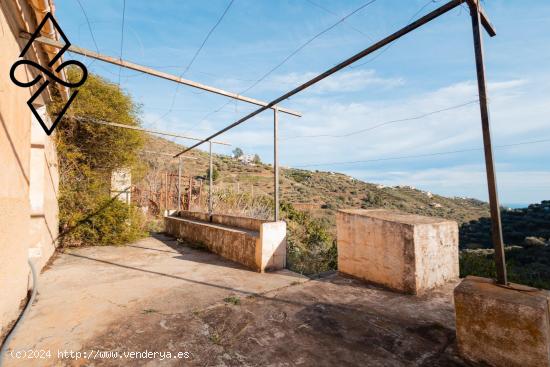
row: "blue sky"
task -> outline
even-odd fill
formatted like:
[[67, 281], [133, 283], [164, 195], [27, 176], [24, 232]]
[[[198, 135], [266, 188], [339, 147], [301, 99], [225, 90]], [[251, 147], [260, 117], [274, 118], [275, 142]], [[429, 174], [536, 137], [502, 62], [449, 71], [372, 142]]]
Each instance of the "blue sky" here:
[[[285, 102], [284, 106], [304, 112], [302, 119], [281, 114], [281, 165], [286, 166], [343, 172], [366, 181], [390, 185], [410, 185], [444, 195], [487, 198], [482, 150], [429, 156], [433, 153], [468, 150], [482, 147], [478, 104], [469, 102], [477, 100], [470, 17], [466, 7], [458, 8], [399, 40], [377, 57], [365, 59]], [[535, 0], [485, 0], [484, 5], [499, 34], [492, 39], [485, 35], [486, 63], [494, 144], [507, 147], [495, 149], [500, 197], [502, 203], [530, 203], [550, 198], [550, 142], [508, 146], [512, 144], [549, 139], [550, 87], [550, 2]], [[184, 77], [241, 93], [306, 41], [365, 3], [361, 1], [292, 0], [274, 1], [235, 0]], [[208, 32], [230, 1], [165, 1], [126, 0], [122, 58], [178, 75], [183, 72]], [[422, 15], [444, 3], [424, 0], [377, 0], [312, 42], [245, 95], [271, 100], [405, 25], [415, 14]], [[120, 85], [143, 105], [143, 126], [205, 137], [253, 110], [253, 106], [238, 102], [128, 70], [121, 70]], [[120, 57], [123, 0], [80, 0], [89, 19], [99, 52]], [[272, 162], [272, 114], [268, 111], [218, 138], [241, 148], [248, 153], [258, 153], [265, 162]], [[56, 0], [56, 17], [73, 44], [96, 50], [85, 16], [76, 0]], [[97, 61], [86, 60], [90, 70], [118, 83], [119, 68]], [[383, 124], [387, 122], [419, 116], [461, 104], [465, 106], [412, 120]], [[217, 153], [230, 153], [231, 148], [216, 147]], [[412, 155], [426, 155], [419, 158], [386, 159]], [[358, 132], [345, 138], [333, 136]], [[174, 109], [168, 111], [175, 93]]]

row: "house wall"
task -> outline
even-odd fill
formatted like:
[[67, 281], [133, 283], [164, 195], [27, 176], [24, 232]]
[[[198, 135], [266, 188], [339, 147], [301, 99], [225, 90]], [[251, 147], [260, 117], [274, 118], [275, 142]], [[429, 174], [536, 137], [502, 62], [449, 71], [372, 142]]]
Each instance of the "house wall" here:
[[[31, 150], [30, 191], [29, 195], [31, 212], [30, 235], [30, 244], [31, 254], [38, 269], [42, 268], [54, 252], [58, 234], [58, 203], [57, 199], [59, 182], [57, 160], [57, 153], [54, 141], [46, 135], [33, 115], [31, 125]], [[51, 123], [44, 106], [37, 109], [43, 120]]]
[[[25, 0], [2, 0], [0, 6], [0, 95], [0, 338], [21, 312], [20, 307], [26, 299], [27, 291], [32, 285], [30, 279], [30, 269], [27, 263], [30, 248], [38, 271], [43, 267], [53, 252], [57, 235], [57, 201], [56, 197], [58, 177], [56, 152], [54, 143], [33, 120], [32, 113], [26, 104], [35, 89], [16, 87], [9, 78], [9, 72], [12, 65], [17, 59], [25, 42], [19, 39], [18, 34], [20, 30], [35, 29], [36, 25], [33, 11]], [[19, 80], [30, 80], [35, 70], [21, 70], [17, 74]], [[36, 48], [30, 48], [27, 58], [41, 60], [42, 54], [38, 54]], [[39, 99], [37, 104], [44, 104], [44, 99]]]

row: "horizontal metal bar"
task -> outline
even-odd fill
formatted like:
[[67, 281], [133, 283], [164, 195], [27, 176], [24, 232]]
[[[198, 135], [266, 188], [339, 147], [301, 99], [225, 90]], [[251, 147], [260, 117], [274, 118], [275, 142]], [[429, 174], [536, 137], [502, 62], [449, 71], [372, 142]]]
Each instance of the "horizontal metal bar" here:
[[[126, 68], [168, 80], [227, 97], [259, 106], [266, 106], [267, 102], [240, 95], [236, 93], [229, 92], [221, 89], [196, 82], [170, 74], [159, 71], [154, 69], [117, 58], [105, 55], [79, 47], [72, 45], [67, 50], [75, 53]], [[45, 37], [38, 37], [35, 41], [57, 48], [61, 48], [65, 45], [58, 41]], [[302, 113], [279, 106], [279, 111], [294, 116], [301, 117]], [[20, 32], [20, 38], [29, 39], [31, 35], [26, 32]]]
[[[139, 151], [144, 153], [151, 154], [155, 154], [160, 155], [169, 156], [173, 158], [173, 154], [160, 152], [145, 150], [141, 150]], [[187, 156], [181, 156], [178, 158], [187, 159], [195, 160], [199, 159], [197, 157]]]
[[[99, 124], [110, 126], [123, 128], [140, 131], [161, 135], [170, 136], [185, 139], [197, 141], [202, 141], [202, 139], [182, 135], [170, 132], [155, 130], [147, 129], [135, 126], [111, 122], [90, 118], [81, 117], [73, 116], [71, 117], [79, 121], [89, 122]], [[224, 142], [213, 141], [213, 144], [230, 146], [232, 145]]]
[[448, 3], [438, 8], [410, 24], [404, 27], [360, 52], [329, 69], [323, 73], [304, 83], [287, 93], [281, 96], [264, 106], [252, 112], [228, 126], [206, 138], [202, 141], [190, 147], [175, 155], [176, 157], [199, 146], [204, 143], [237, 126], [251, 118], [283, 101], [313, 85], [333, 74], [370, 54], [425, 24], [465, 2], [467, 0], [453, 0]]

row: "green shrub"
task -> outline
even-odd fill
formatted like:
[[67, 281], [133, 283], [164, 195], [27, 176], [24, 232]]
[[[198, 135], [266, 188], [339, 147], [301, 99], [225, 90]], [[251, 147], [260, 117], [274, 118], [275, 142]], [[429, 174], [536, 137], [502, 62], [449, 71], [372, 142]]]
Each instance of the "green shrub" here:
[[[505, 250], [508, 279], [511, 282], [522, 284], [538, 288], [550, 289], [550, 247], [535, 248], [513, 248]], [[473, 251], [461, 251], [460, 256], [460, 276], [474, 275], [483, 277], [492, 278], [496, 278], [496, 268], [493, 255], [490, 250], [475, 250]]]
[[306, 170], [290, 169], [288, 169], [283, 172], [287, 175], [286, 176], [295, 181], [299, 183], [302, 183], [310, 179], [311, 179], [312, 176], [310, 172]]
[[289, 203], [281, 203], [281, 213], [283, 218], [287, 223], [288, 234], [287, 239], [287, 262], [289, 269], [307, 275], [311, 275], [330, 270], [335, 270], [337, 267], [337, 254], [336, 241], [334, 237], [330, 232], [328, 224], [322, 220], [311, 217], [311, 215], [305, 212], [297, 210]]
[[[217, 181], [220, 175], [219, 170], [216, 166], [213, 166], [212, 173], [212, 178], [214, 182]], [[206, 176], [205, 176], [208, 181], [210, 178], [210, 170], [208, 167], [206, 170]]]
[[146, 235], [146, 224], [144, 218], [140, 209], [134, 206], [129, 205], [115, 198], [109, 198], [107, 197], [97, 201], [99, 208], [95, 213], [89, 214], [81, 212], [79, 216], [72, 216], [76, 221], [65, 234], [61, 237], [63, 246], [74, 246], [83, 244], [102, 245], [119, 245], [133, 241]]
[[[111, 171], [122, 168], [131, 168], [132, 179], [135, 183], [143, 175], [145, 168], [138, 158], [138, 153], [144, 141], [142, 132], [91, 123], [87, 119], [110, 121], [135, 126], [139, 125], [139, 106], [133, 102], [130, 96], [121, 91], [119, 87], [94, 74], [90, 74], [85, 84], [80, 87], [78, 96], [56, 130], [56, 141], [59, 164], [60, 182], [58, 199], [59, 203], [60, 245], [65, 246], [120, 244], [137, 239], [145, 234], [143, 214], [140, 210], [110, 197]], [[72, 68], [67, 74], [69, 80], [79, 79], [78, 71]], [[50, 108], [56, 116], [64, 102], [51, 104]]]

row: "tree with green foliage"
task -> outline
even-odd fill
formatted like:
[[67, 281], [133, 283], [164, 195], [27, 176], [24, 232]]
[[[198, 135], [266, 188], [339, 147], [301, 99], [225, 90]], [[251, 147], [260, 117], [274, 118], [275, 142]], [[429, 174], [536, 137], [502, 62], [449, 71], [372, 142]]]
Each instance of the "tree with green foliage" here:
[[255, 154], [252, 161], [255, 164], [261, 164], [261, 159], [259, 155], [257, 154]]
[[[144, 217], [139, 209], [110, 196], [111, 172], [120, 168], [130, 168], [135, 183], [144, 173], [145, 167], [140, 162], [137, 155], [144, 142], [143, 132], [113, 127], [87, 122], [90, 118], [135, 126], [139, 125], [140, 106], [133, 102], [130, 96], [122, 91], [118, 86], [94, 74], [89, 74], [86, 83], [79, 88], [79, 94], [56, 129], [56, 140], [58, 155], [60, 180], [59, 197], [60, 244], [64, 246], [121, 244], [138, 238], [144, 235]], [[68, 80], [79, 80], [79, 69], [70, 69], [67, 74]], [[49, 107], [55, 116], [65, 102], [59, 101]]]
[[244, 153], [242, 149], [238, 147], [237, 147], [232, 151], [234, 158], [239, 158], [244, 155]]

